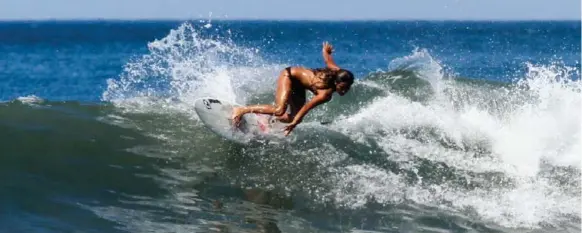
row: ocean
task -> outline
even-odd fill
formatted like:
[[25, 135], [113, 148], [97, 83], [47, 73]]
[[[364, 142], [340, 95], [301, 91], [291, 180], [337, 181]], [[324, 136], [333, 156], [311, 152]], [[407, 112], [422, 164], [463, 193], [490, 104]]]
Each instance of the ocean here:
[[[246, 21], [206, 20], [173, 21], [74, 20], [70, 21], [0, 21], [0, 232], [14, 233], [91, 232], [543, 232], [581, 232], [581, 26], [580, 21]], [[224, 140], [204, 127], [193, 110], [194, 99], [210, 96], [243, 104], [272, 103], [277, 75], [286, 66], [322, 67], [321, 47], [324, 40], [334, 45], [334, 58], [339, 65], [354, 72], [357, 80], [349, 93], [313, 110], [285, 140], [241, 145]]]

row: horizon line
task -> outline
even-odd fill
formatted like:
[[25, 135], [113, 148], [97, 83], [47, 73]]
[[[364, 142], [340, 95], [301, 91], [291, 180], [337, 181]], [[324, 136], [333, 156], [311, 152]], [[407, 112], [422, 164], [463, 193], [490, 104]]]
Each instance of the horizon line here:
[[577, 19], [569, 18], [561, 18], [546, 19], [542, 18], [538, 19], [532, 18], [510, 18], [506, 19], [500, 18], [469, 18], [465, 19], [459, 18], [383, 18], [356, 18], [350, 19], [300, 18], [251, 18], [247, 17], [233, 18], [206, 18], [198, 17], [186, 18], [188, 17], [180, 18], [165, 17], [153, 18], [130, 18], [98, 17], [86, 17], [70, 18], [66, 17], [60, 18], [55, 17], [51, 18], [45, 17], [47, 18], [0, 18], [0, 22], [34, 21], [204, 21], [208, 22], [213, 21], [268, 21], [291, 22], [367, 22], [374, 21], [378, 22], [399, 21], [470, 21], [477, 22], [481, 21], [496, 22], [511, 22], [556, 21], [582, 21], [582, 18]]

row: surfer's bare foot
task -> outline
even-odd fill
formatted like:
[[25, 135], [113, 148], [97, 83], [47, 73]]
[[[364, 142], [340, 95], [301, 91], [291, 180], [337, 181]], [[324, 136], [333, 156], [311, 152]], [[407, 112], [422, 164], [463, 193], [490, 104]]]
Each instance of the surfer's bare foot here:
[[283, 115], [275, 118], [279, 121], [285, 123], [290, 123], [292, 119], [291, 118], [288, 113], [286, 113]]
[[233, 124], [234, 126], [238, 126], [240, 122], [241, 117], [243, 114], [242, 109], [239, 107], [234, 107], [233, 109], [232, 116]]

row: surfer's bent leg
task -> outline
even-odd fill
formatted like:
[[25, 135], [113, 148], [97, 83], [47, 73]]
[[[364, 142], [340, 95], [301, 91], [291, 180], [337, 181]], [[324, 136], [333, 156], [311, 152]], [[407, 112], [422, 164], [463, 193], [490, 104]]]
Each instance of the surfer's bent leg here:
[[242, 107], [237, 107], [233, 109], [233, 119], [235, 123], [239, 122], [242, 115], [249, 113], [257, 113], [268, 114], [278, 116], [282, 116], [285, 114], [287, 107], [287, 102], [289, 98], [292, 84], [290, 74], [290, 68], [287, 68], [280, 73], [277, 84], [277, 89], [275, 95], [275, 105], [253, 105]]
[[294, 82], [292, 86], [292, 89], [290, 98], [289, 102], [290, 108], [290, 112], [288, 115], [287, 113], [277, 118], [280, 121], [284, 123], [289, 123], [293, 121], [293, 119], [299, 110], [305, 105], [306, 99], [306, 92], [305, 88], [302, 87], [300, 83]]

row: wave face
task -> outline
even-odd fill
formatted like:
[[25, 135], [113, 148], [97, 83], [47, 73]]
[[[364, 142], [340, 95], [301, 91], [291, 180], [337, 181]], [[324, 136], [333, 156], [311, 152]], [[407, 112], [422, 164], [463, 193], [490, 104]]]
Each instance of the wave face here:
[[[244, 147], [224, 140], [204, 127], [193, 110], [194, 99], [211, 96], [243, 104], [272, 102], [277, 73], [288, 64], [266, 58], [259, 48], [237, 44], [229, 30], [214, 29], [212, 24], [183, 23], [164, 36], [147, 44], [148, 52], [127, 62], [119, 76], [108, 80], [100, 102], [92, 104], [76, 101], [54, 101], [31, 95], [0, 104], [0, 136], [6, 155], [0, 156], [0, 231], [72, 231], [83, 229], [89, 232], [257, 232], [337, 232], [349, 229], [373, 232], [512, 232], [517, 231], [580, 232], [581, 203], [581, 95], [580, 68], [559, 62], [548, 64], [524, 63], [525, 75], [513, 82], [501, 82], [459, 77], [427, 49], [417, 48], [390, 61], [387, 67], [359, 78], [350, 92], [311, 112], [289, 137], [282, 141], [258, 143]], [[203, 30], [219, 30], [214, 35]]]

